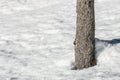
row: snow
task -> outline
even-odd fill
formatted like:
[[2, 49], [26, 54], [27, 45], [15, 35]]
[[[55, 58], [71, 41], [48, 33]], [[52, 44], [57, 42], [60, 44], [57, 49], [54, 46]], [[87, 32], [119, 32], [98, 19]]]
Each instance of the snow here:
[[87, 69], [79, 70], [71, 70], [72, 65], [73, 67], [74, 61], [74, 49], [73, 42], [75, 37], [76, 19], [76, 2], [73, 0], [18, 0], [0, 0], [0, 80], [120, 80], [120, 68], [119, 70], [120, 64], [120, 30], [119, 25], [120, 25], [119, 21], [120, 17], [120, 4], [119, 6], [120, 1], [118, 0], [95, 0], [96, 22], [96, 51], [97, 65], [93, 67]]

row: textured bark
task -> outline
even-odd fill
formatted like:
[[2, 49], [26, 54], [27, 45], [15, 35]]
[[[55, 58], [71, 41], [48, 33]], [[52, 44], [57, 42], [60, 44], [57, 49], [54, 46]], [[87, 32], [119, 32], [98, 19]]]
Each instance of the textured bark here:
[[74, 44], [75, 48], [75, 65], [77, 69], [81, 69], [90, 67], [96, 65], [95, 54], [95, 25], [94, 10], [94, 0], [77, 0], [77, 23], [76, 36]]

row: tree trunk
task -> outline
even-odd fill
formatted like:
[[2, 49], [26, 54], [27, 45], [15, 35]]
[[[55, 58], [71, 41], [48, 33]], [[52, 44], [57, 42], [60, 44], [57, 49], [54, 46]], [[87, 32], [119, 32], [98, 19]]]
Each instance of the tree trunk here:
[[94, 10], [94, 0], [77, 0], [77, 23], [76, 36], [74, 44], [75, 48], [75, 65], [77, 69], [81, 69], [90, 67], [96, 65], [95, 54], [95, 25]]

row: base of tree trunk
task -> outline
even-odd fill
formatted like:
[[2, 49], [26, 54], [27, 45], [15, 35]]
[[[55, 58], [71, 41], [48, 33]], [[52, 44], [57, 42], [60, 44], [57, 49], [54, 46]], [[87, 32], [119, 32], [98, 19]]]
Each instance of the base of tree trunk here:
[[96, 65], [95, 52], [95, 22], [94, 7], [94, 0], [77, 0], [77, 22], [76, 35], [74, 43], [75, 49], [75, 69], [81, 69], [91, 67], [95, 65]]

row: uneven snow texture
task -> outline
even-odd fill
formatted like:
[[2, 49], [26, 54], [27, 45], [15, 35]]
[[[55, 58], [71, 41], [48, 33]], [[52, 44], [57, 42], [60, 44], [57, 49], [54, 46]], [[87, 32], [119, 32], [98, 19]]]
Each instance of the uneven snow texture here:
[[0, 80], [120, 80], [120, 4], [120, 0], [97, 0], [95, 1], [96, 21], [96, 56], [98, 63], [95, 67], [92, 67], [88, 69], [81, 70], [74, 71], [76, 70], [71, 70], [71, 67], [74, 61], [74, 48], [73, 43], [75, 34], [76, 22], [76, 4], [75, 0], [0, 0]]

